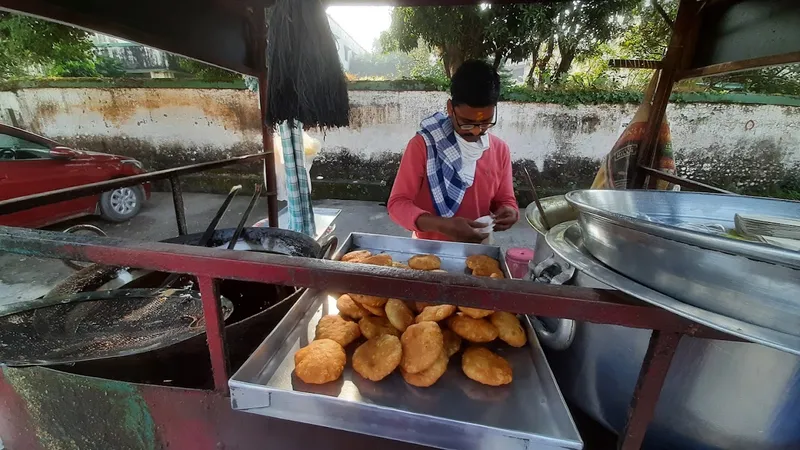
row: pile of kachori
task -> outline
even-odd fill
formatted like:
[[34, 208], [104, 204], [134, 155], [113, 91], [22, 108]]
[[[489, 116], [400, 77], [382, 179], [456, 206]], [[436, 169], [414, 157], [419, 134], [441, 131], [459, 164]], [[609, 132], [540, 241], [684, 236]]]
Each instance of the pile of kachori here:
[[[306, 383], [321, 384], [333, 381], [340, 377], [346, 362], [345, 346], [358, 344], [352, 356], [352, 368], [363, 378], [373, 381], [381, 381], [397, 369], [408, 384], [419, 387], [433, 386], [446, 371], [450, 358], [462, 350], [462, 342], [468, 343], [461, 357], [461, 370], [470, 379], [489, 386], [501, 386], [512, 382], [513, 370], [507, 360], [481, 345], [499, 340], [513, 347], [523, 347], [527, 341], [526, 333], [515, 313], [449, 305], [407, 301], [362, 294], [347, 293], [338, 297], [336, 304], [339, 313], [322, 317], [316, 327], [315, 340], [295, 353], [295, 373]], [[430, 254], [413, 256], [405, 263], [393, 261], [390, 255], [384, 253], [373, 255], [369, 250], [358, 250], [343, 255], [341, 261], [441, 272], [441, 258]], [[485, 255], [474, 255], [466, 258], [466, 266], [477, 276], [504, 278], [498, 261]]]

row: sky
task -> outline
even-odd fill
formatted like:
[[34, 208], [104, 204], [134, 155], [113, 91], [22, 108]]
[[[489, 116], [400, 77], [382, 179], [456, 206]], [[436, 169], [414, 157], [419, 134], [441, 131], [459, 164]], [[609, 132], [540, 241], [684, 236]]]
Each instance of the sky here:
[[380, 36], [381, 32], [387, 30], [391, 23], [391, 7], [387, 6], [331, 6], [326, 10], [330, 16], [367, 51], [372, 51], [373, 47], [373, 42]]

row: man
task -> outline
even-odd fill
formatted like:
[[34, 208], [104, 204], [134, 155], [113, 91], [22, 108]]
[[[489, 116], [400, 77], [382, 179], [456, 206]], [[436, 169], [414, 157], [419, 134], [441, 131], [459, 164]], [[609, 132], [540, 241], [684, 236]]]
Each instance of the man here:
[[417, 238], [466, 242], [480, 242], [488, 236], [478, 231], [486, 226], [474, 220], [492, 214], [495, 232], [507, 230], [518, 220], [519, 214], [513, 188], [510, 154], [507, 144], [487, 131], [496, 124], [500, 79], [493, 67], [482, 61], [467, 61], [460, 66], [451, 79], [451, 98], [447, 103], [447, 115], [438, 112], [422, 121], [417, 135], [410, 140], [402, 159], [387, 206], [390, 217], [398, 224], [412, 231]]

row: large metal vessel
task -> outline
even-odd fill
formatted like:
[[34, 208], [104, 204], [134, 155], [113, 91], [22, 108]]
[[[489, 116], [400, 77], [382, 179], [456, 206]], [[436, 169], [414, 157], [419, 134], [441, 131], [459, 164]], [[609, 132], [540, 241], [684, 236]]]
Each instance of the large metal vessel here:
[[[662, 391], [653, 422], [649, 426], [645, 442], [645, 449], [726, 449], [771, 450], [800, 448], [800, 357], [756, 344], [699, 339], [685, 337], [681, 341]], [[620, 432], [624, 426], [628, 407], [648, 344], [651, 331], [608, 325], [576, 323], [571, 333], [563, 333], [562, 328], [571, 326], [571, 321], [547, 321], [550, 328], [547, 336], [542, 336], [549, 362], [564, 395], [569, 401], [609, 429]], [[562, 196], [543, 198], [542, 204], [551, 226], [578, 218], [578, 212], [571, 207]], [[544, 239], [545, 230], [533, 203], [526, 210], [527, 220], [538, 233], [535, 262], [541, 262], [553, 254]], [[601, 288], [598, 282], [578, 272], [571, 282]]]
[[790, 335], [800, 335], [800, 252], [761, 243], [731, 238], [723, 232], [734, 228], [734, 217], [738, 214], [755, 214], [790, 220], [800, 220], [800, 202], [742, 196], [687, 192], [600, 190], [579, 190], [566, 195], [567, 201], [580, 212], [579, 220], [585, 247], [592, 255], [607, 266], [631, 279], [682, 302], [725, 316]]

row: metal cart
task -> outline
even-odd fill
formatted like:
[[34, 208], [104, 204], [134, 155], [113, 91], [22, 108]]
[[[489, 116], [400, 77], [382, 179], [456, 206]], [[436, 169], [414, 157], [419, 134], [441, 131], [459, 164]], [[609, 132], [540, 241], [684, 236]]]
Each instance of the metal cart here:
[[[57, 448], [61, 442], [80, 448], [282, 448], [321, 445], [327, 448], [378, 445], [385, 447], [405, 447], [404, 443], [233, 411], [229, 394], [230, 373], [217, 282], [230, 279], [335, 291], [346, 291], [423, 301], [496, 308], [512, 312], [653, 330], [629, 409], [627, 425], [619, 437], [619, 449], [639, 449], [652, 417], [667, 373], [681, 337], [736, 339], [613, 291], [581, 287], [541, 285], [517, 280], [486, 280], [454, 275], [446, 283], [412, 272], [381, 273], [362, 266], [336, 262], [99, 237], [82, 237], [44, 231], [0, 227], [0, 249], [7, 252], [195, 275], [200, 284], [214, 384], [214, 390], [180, 389], [81, 376], [48, 368], [3, 368], [0, 384], [0, 437], [8, 448]], [[673, 86], [677, 80], [800, 61], [800, 14], [794, 0], [682, 0], [665, 59], [649, 64], [661, 72], [639, 158], [636, 185], [643, 188], [663, 178], [691, 190], [721, 192], [716, 188], [653, 170], [657, 135]], [[0, 0], [0, 8], [68, 23], [177, 53], [259, 78], [262, 120], [266, 109], [266, 28], [264, 13], [271, 0], [136, 1]], [[271, 131], [263, 119], [263, 153], [162, 171], [0, 202], [0, 215], [73, 198], [165, 178], [171, 181], [179, 234], [187, 233], [179, 179], [184, 174], [260, 159], [264, 161], [270, 224], [277, 225], [278, 217]], [[466, 0], [396, 0], [391, 4], [411, 6], [478, 3]], [[378, 0], [349, 0], [348, 4], [375, 4]], [[618, 62], [617, 66], [640, 66], [635, 62]]]

